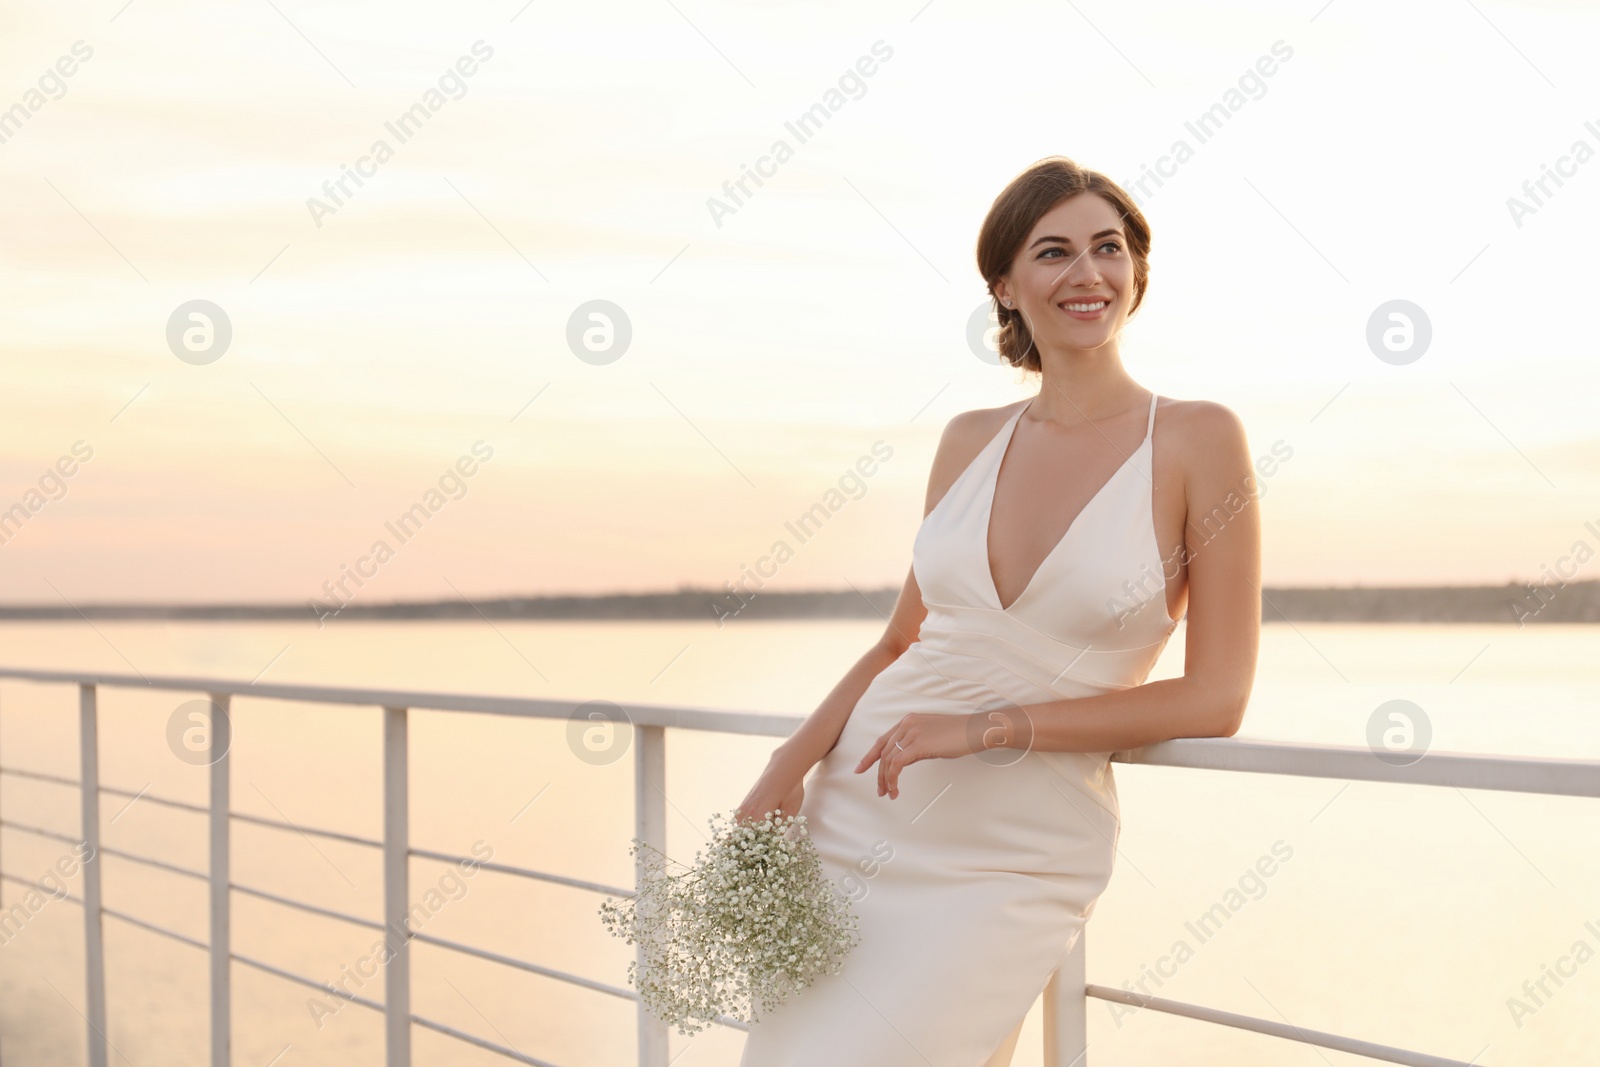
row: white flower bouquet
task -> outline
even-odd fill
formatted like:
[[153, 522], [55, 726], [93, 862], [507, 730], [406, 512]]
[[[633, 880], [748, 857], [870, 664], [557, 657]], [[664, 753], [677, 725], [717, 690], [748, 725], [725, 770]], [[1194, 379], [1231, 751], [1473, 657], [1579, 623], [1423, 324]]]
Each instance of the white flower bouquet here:
[[635, 897], [620, 901], [609, 897], [600, 907], [601, 918], [611, 933], [643, 948], [642, 959], [629, 962], [628, 975], [648, 1010], [683, 1034], [698, 1033], [722, 1014], [746, 1023], [755, 1022], [758, 1008], [772, 1008], [822, 974], [839, 973], [845, 956], [857, 942], [856, 920], [845, 897], [834, 892], [822, 873], [820, 859], [805, 827], [805, 817], [768, 814], [761, 822], [736, 822], [729, 816], [713, 815], [710, 854], [675, 873], [667, 871], [670, 860], [662, 853], [635, 838], [630, 854], [646, 853]]

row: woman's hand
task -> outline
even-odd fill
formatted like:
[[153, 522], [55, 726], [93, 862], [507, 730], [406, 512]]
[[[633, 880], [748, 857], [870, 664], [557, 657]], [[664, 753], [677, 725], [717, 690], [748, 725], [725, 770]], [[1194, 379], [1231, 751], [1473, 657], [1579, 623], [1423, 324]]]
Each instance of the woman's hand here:
[[767, 767], [736, 811], [735, 822], [761, 822], [770, 811], [778, 810], [782, 815], [799, 815], [803, 799], [805, 770], [791, 764], [775, 752]]
[[986, 740], [985, 725], [979, 718], [987, 713], [980, 712], [971, 714], [945, 714], [913, 713], [905, 716], [878, 739], [856, 767], [854, 772], [861, 773], [877, 761], [879, 769], [878, 796], [888, 794], [892, 799], [898, 797], [898, 777], [903, 768], [917, 761], [936, 758], [952, 758], [972, 753]]

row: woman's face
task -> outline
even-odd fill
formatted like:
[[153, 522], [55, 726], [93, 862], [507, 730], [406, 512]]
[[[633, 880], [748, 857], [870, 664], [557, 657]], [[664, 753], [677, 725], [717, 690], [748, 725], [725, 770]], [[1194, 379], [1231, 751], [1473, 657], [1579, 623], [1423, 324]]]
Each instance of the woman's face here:
[[1057, 205], [1041, 217], [1024, 242], [1009, 271], [997, 285], [997, 294], [1021, 311], [1038, 349], [1096, 349], [1114, 337], [1127, 320], [1134, 295], [1134, 264], [1127, 247], [1124, 225], [1114, 205], [1096, 193], [1079, 193]]

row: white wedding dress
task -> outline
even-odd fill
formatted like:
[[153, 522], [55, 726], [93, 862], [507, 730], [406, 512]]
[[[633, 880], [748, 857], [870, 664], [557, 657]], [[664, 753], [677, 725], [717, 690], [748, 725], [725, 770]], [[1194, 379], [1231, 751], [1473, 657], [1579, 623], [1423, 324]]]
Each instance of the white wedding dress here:
[[825, 976], [759, 1015], [746, 1039], [740, 1067], [982, 1067], [1009, 1063], [1008, 1042], [1079, 934], [1110, 877], [1121, 823], [1109, 754], [1000, 750], [914, 763], [900, 773], [898, 798], [877, 795], [877, 766], [857, 775], [853, 769], [875, 740], [909, 712], [959, 714], [1086, 696], [1142, 684], [1174, 629], [1153, 522], [1151, 466], [1156, 403], [1153, 395], [1144, 440], [1073, 521], [1012, 605], [1003, 608], [988, 565], [987, 534], [998, 469], [1024, 408], [1013, 414], [928, 514], [914, 538], [912, 565], [928, 611], [915, 643], [872, 681], [855, 706], [835, 747], [812, 771], [801, 807], [827, 876], [852, 901], [860, 936], [838, 975]]

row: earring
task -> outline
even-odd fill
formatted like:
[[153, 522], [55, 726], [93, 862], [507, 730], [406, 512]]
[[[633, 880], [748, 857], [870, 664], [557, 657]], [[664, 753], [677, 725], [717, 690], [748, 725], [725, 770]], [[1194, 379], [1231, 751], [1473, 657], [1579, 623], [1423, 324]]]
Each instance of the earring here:
[[1009, 300], [1004, 301], [1004, 306], [1008, 308], [1012, 308], [1012, 302]]

